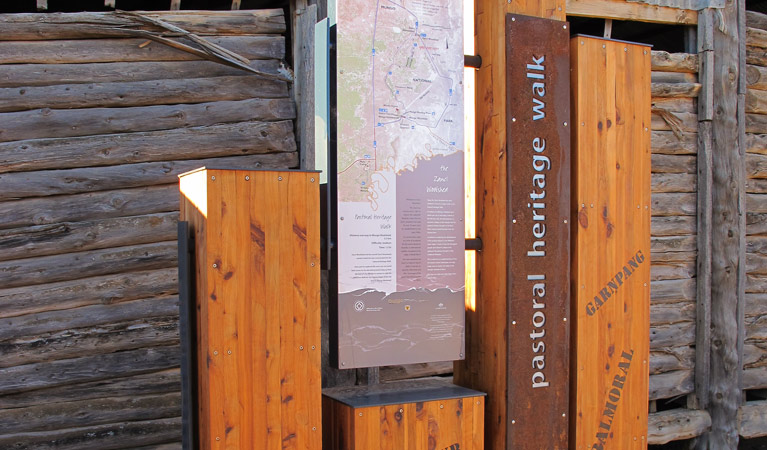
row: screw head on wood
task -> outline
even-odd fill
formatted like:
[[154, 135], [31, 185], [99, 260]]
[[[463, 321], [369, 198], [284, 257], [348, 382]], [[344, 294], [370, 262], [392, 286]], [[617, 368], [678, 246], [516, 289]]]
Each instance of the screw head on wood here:
[[312, 345], [311, 349], [314, 350], [316, 349], [316, 346], [314, 345]]
[[233, 351], [229, 350], [226, 352], [230, 355], [233, 353], [231, 352]]
[[278, 181], [282, 181], [283, 177], [282, 176], [278, 176]]
[[249, 181], [250, 179], [250, 177], [246, 175], [245, 178], [246, 181]]
[[400, 408], [399, 411], [401, 413], [405, 412], [404, 411], [403, 408]]
[[315, 182], [315, 178], [313, 176], [311, 179], [310, 177], [310, 182], [313, 182], [311, 183]]
[[218, 351], [214, 351], [213, 353], [214, 355], [218, 355]]
[[213, 268], [217, 268], [218, 267], [216, 263], [215, 262], [212, 266]]
[[443, 406], [445, 405], [441, 404], [439, 405], [440, 409], [443, 409], [445, 407]]
[[220, 437], [216, 437], [216, 439], [215, 437], [216, 441], [220, 441]]
[[564, 126], [567, 127], [568, 125], [568, 123], [566, 122], [564, 122]]
[[303, 346], [299, 346], [299, 350], [303, 351], [304, 347]]
[[214, 182], [216, 178], [215, 177], [215, 176], [211, 176], [211, 180], [214, 180]]

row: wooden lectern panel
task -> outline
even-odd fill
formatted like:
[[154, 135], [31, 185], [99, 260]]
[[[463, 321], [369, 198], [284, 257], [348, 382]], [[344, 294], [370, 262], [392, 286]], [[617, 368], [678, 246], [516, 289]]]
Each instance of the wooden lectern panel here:
[[198, 382], [200, 445], [202, 449], [229, 448], [251, 449], [321, 448], [320, 295], [320, 268], [319, 179], [315, 172], [201, 169], [181, 176], [181, 219], [188, 221], [195, 241], [196, 278]]
[[651, 177], [650, 162], [650, 47], [577, 35], [571, 40], [573, 153], [572, 162], [574, 188], [572, 194], [573, 212], [572, 235], [573, 242], [572, 283], [574, 294], [572, 334], [573, 338], [571, 413], [571, 449], [616, 449], [647, 448], [649, 342]]

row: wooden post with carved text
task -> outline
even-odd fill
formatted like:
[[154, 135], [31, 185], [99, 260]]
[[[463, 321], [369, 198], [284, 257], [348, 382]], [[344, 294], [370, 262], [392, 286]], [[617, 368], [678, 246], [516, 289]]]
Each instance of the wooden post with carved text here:
[[506, 449], [508, 445], [507, 427], [509, 422], [508, 411], [508, 332], [509, 296], [507, 279], [509, 214], [507, 200], [507, 96], [505, 40], [506, 14], [513, 13], [559, 20], [565, 20], [565, 0], [512, 0], [505, 2], [494, 0], [475, 0], [476, 29], [475, 42], [476, 53], [482, 57], [482, 67], [477, 71], [476, 86], [476, 150], [477, 234], [483, 240], [483, 250], [477, 253], [477, 298], [474, 308], [466, 310], [466, 359], [455, 363], [454, 381], [458, 384], [487, 393], [485, 417], [485, 444], [487, 449]]
[[571, 40], [572, 144], [573, 185], [572, 202], [574, 219], [572, 226], [573, 252], [572, 272], [573, 300], [571, 392], [571, 447], [595, 450], [647, 448], [649, 360], [650, 238], [651, 197], [650, 144], [651, 101], [650, 96], [650, 50], [648, 46], [588, 37], [576, 36]]
[[195, 244], [195, 296], [197, 308], [197, 338], [199, 425], [200, 450], [224, 448], [254, 449], [283, 448], [321, 449], [320, 283], [319, 180], [315, 172], [213, 169], [204, 168], [180, 176], [181, 219], [188, 221]]

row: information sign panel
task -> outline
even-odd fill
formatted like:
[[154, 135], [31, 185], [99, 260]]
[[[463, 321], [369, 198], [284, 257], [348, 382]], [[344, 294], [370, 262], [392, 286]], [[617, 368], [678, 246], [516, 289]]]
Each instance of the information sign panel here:
[[338, 321], [339, 367], [346, 368], [458, 359], [463, 358], [464, 308], [463, 83], [462, 1], [458, 0], [417, 0], [410, 2], [348, 0], [337, 4], [337, 181]]
[[568, 449], [569, 335], [569, 269], [570, 243], [568, 218], [570, 210], [569, 33], [567, 24], [561, 21], [518, 15], [506, 15], [507, 85], [508, 209], [511, 220], [509, 227], [509, 282], [508, 409], [508, 447], [518, 449]]

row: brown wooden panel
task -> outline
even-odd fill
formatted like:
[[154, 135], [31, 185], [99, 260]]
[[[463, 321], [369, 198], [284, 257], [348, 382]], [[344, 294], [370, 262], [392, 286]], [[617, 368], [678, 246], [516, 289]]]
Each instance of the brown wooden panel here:
[[650, 269], [650, 49], [645, 46], [577, 36], [571, 40], [573, 143], [573, 270], [574, 304], [571, 416], [572, 448], [646, 448], [648, 385]]
[[198, 346], [201, 448], [282, 448], [321, 449], [321, 428], [319, 279], [319, 217], [316, 200], [319, 196], [317, 173], [210, 169], [181, 176], [182, 218], [189, 217], [196, 231], [200, 341]]
[[[508, 157], [507, 202], [511, 223], [507, 224], [508, 240], [508, 331], [508, 446], [518, 449], [563, 448], [568, 447], [569, 336], [569, 211], [570, 207], [569, 36], [567, 24], [560, 21], [510, 14], [506, 18], [507, 82], [507, 121], [506, 125]], [[541, 420], [549, 426], [540, 427]]]
[[484, 429], [483, 424], [484, 396], [477, 396], [430, 401], [363, 407], [356, 407], [349, 406], [328, 397], [323, 397], [323, 415], [325, 447], [337, 450], [443, 450], [482, 450]]

